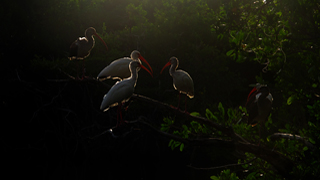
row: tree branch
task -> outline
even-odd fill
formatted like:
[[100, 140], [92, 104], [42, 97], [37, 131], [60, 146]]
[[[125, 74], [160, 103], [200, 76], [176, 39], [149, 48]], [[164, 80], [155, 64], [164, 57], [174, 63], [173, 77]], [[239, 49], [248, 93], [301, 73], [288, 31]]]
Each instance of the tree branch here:
[[249, 142], [233, 131], [232, 127], [225, 127], [207, 119], [202, 117], [198, 117], [187, 114], [180, 110], [175, 110], [172, 106], [138, 94], [133, 94], [132, 98], [150, 104], [157, 106], [161, 108], [166, 109], [172, 112], [176, 112], [176, 114], [183, 117], [187, 117], [192, 120], [208, 125], [220, 131], [227, 136], [232, 138], [230, 140], [226, 140], [214, 138], [210, 138], [192, 139], [191, 138], [185, 139], [178, 136], [161, 131], [157, 129], [148, 123], [144, 121], [139, 121], [147, 125], [152, 129], [163, 136], [182, 142], [191, 146], [205, 146], [212, 145], [222, 147], [235, 147], [238, 151], [248, 152], [256, 155], [256, 157], [260, 158], [270, 163], [283, 177], [290, 178], [290, 173], [292, 170], [294, 164], [292, 160], [278, 152], [269, 149], [261, 145], [257, 145], [249, 143]]
[[250, 160], [244, 163], [236, 164], [230, 164], [222, 166], [211, 167], [207, 168], [200, 168], [189, 165], [188, 166], [188, 167], [199, 170], [212, 170], [217, 169], [226, 168], [234, 166], [240, 166], [251, 163], [252, 162], [258, 158], [256, 157], [255, 157]]
[[293, 140], [297, 140], [304, 144], [310, 149], [314, 149], [316, 147], [312, 144], [306, 139], [298, 135], [291, 134], [287, 133], [274, 133], [274, 134], [270, 136], [271, 140], [284, 139]]
[[208, 125], [212, 127], [226, 135], [230, 137], [234, 140], [241, 141], [246, 143], [250, 143], [249, 142], [234, 132], [232, 127], [226, 127], [207, 119], [203, 117], [193, 116], [184, 112], [185, 111], [178, 110], [176, 109], [172, 106], [153, 99], [149, 98], [148, 97], [136, 94], [132, 94], [132, 99], [134, 99], [148, 103], [170, 111], [177, 114], [179, 116], [183, 117], [199, 122], [199, 123]]
[[[165, 137], [179, 141], [187, 145], [192, 146], [217, 146], [227, 148], [233, 147], [238, 150], [244, 152], [248, 152], [256, 155], [256, 157], [260, 158], [268, 162], [277, 170], [279, 174], [286, 178], [291, 178], [290, 172], [292, 171], [294, 165], [293, 161], [280, 153], [269, 149], [260, 145], [250, 144], [251, 143], [238, 142], [231, 140], [225, 140], [216, 138], [212, 138], [190, 139], [192, 138], [185, 139], [175, 135], [165, 132], [159, 130], [154, 127], [142, 119], [145, 119], [140, 116], [140, 122], [146, 125], [156, 132], [160, 134]], [[221, 166], [216, 168], [222, 168]]]

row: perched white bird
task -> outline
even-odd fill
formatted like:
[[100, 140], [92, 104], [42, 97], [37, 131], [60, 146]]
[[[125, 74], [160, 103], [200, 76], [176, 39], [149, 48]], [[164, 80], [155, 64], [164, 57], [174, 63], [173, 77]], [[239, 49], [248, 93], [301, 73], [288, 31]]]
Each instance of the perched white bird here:
[[265, 85], [261, 85], [258, 83], [251, 91], [247, 97], [246, 108], [249, 115], [247, 118], [248, 118], [248, 122], [247, 123], [253, 127], [257, 125], [258, 125], [259, 129], [259, 137], [260, 137], [259, 141], [259, 145], [260, 145], [261, 135], [265, 136], [266, 130], [267, 129], [263, 128], [266, 121], [267, 121], [271, 111], [272, 107], [273, 98], [268, 87]]
[[[180, 102], [180, 97], [181, 93], [186, 94], [189, 98], [193, 98], [194, 96], [194, 86], [193, 81], [190, 75], [185, 71], [181, 70], [177, 70], [179, 63], [178, 59], [175, 57], [171, 57], [168, 63], [166, 64], [165, 64], [160, 73], [161, 74], [165, 68], [171, 65], [170, 69], [169, 70], [169, 74], [172, 76], [173, 80], [173, 85], [176, 90], [179, 91], [179, 102], [177, 108], [178, 110]], [[185, 98], [185, 113], [186, 111], [187, 98]]]
[[141, 63], [140, 59], [141, 60], [145, 63], [146, 63], [152, 73], [153, 73], [153, 71], [151, 67], [147, 61], [143, 58], [139, 51], [135, 50], [131, 52], [130, 58], [126, 57], [118, 59], [112, 62], [101, 71], [97, 77], [98, 80], [102, 81], [106, 79], [118, 79], [122, 80], [122, 79], [130, 77], [131, 73], [129, 69], [129, 66], [130, 62], [135, 61], [137, 61]]
[[124, 103], [128, 101], [132, 95], [134, 91], [138, 77], [138, 72], [141, 68], [145, 70], [152, 76], [152, 73], [138, 61], [132, 61], [129, 65], [130, 73], [131, 71], [131, 76], [128, 78], [121, 81], [119, 81], [114, 85], [111, 88], [108, 92], [108, 93], [104, 95], [103, 100], [100, 107], [100, 110], [106, 111], [111, 107], [118, 106], [117, 115], [117, 121], [119, 121], [118, 116], [119, 115], [120, 115], [120, 119], [122, 124], [121, 106], [123, 102]]
[[108, 48], [106, 44], [103, 40], [96, 32], [95, 28], [91, 27], [90, 27], [86, 29], [85, 33], [85, 37], [80, 37], [71, 44], [70, 49], [69, 59], [72, 60], [83, 60], [83, 74], [82, 79], [84, 76], [84, 58], [88, 57], [89, 56], [92, 49], [94, 47], [95, 41], [93, 37], [93, 35], [94, 35], [100, 39], [105, 46], [108, 51]]
[[273, 98], [270, 92], [268, 87], [265, 85], [261, 85], [258, 83], [251, 91], [248, 96], [246, 104], [247, 111], [249, 115], [248, 120], [248, 124], [252, 125], [252, 127], [253, 127], [259, 123], [264, 123], [268, 118], [270, 114], [272, 106]]

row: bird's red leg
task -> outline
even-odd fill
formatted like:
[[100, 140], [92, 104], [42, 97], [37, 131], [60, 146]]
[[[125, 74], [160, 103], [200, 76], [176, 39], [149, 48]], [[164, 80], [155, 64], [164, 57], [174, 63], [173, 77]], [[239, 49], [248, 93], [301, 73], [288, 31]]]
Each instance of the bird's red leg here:
[[[122, 117], [122, 113], [121, 108], [122, 108], [122, 104], [121, 102], [118, 106], [117, 113], [117, 127], [122, 125], [124, 122]], [[120, 117], [120, 121], [119, 119]]]

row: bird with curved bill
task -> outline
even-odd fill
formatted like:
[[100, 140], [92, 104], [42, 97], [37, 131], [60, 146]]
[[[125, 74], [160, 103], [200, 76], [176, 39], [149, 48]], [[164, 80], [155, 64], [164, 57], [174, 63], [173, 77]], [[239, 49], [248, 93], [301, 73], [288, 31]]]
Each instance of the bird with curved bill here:
[[[106, 48], [107, 51], [108, 49], [108, 48], [106, 44], [103, 40], [96, 32], [95, 28], [91, 27], [90, 27], [85, 30], [85, 37], [80, 37], [71, 44], [70, 49], [69, 60], [83, 60], [82, 69], [82, 75], [81, 79], [85, 78], [84, 59], [89, 56], [91, 51], [93, 48], [95, 44], [95, 39], [94, 41], [93, 35], [95, 35], [98, 39], [102, 41]], [[80, 79], [78, 76], [78, 71], [77, 74], [77, 78]]]
[[193, 98], [194, 96], [194, 86], [193, 81], [191, 77], [187, 72], [180, 69], [178, 71], [177, 69], [179, 65], [179, 60], [175, 57], [171, 57], [168, 63], [165, 64], [160, 73], [161, 74], [166, 67], [170, 66], [169, 73], [171, 77], [172, 75], [173, 81], [173, 85], [175, 89], [179, 92], [179, 98], [178, 105], [175, 109], [179, 109], [181, 94], [181, 93], [186, 95], [185, 100], [185, 111], [183, 112], [187, 113], [187, 95], [189, 98]]
[[141, 61], [147, 64], [147, 65], [150, 69], [150, 72], [154, 73], [151, 67], [148, 62], [144, 59], [140, 52], [136, 50], [135, 50], [131, 53], [130, 57], [125, 57], [115, 60], [112, 62], [107, 66], [98, 74], [97, 79], [101, 81], [108, 79], [117, 79], [121, 80], [125, 78], [127, 78], [131, 76], [131, 73], [129, 68], [129, 64], [133, 61], [138, 61], [141, 65]]
[[138, 77], [138, 72], [141, 68], [145, 70], [153, 77], [152, 72], [151, 72], [138, 61], [131, 61], [129, 65], [130, 73], [131, 71], [131, 76], [121, 81], [116, 82], [111, 88], [108, 92], [108, 93], [104, 95], [100, 108], [100, 110], [106, 111], [110, 108], [116, 106], [118, 106], [117, 113], [117, 126], [119, 125], [119, 121], [120, 121], [120, 125], [124, 122], [122, 118], [121, 108], [123, 103], [127, 102], [131, 97], [134, 91]]
[[273, 98], [268, 87], [266, 85], [262, 85], [258, 83], [257, 83], [255, 87], [252, 89], [247, 98], [247, 101], [245, 106], [249, 115], [247, 119], [249, 119], [247, 123], [253, 127], [254, 127], [259, 124], [259, 135], [261, 138], [261, 128], [268, 119], [269, 116], [271, 112], [272, 106]]

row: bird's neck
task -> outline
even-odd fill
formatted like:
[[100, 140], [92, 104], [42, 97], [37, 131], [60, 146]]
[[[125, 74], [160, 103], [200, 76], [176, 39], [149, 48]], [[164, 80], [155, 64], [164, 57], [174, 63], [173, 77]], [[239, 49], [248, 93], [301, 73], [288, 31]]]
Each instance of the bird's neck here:
[[86, 35], [86, 39], [87, 39], [89, 43], [93, 43], [94, 45], [94, 40], [93, 35]]
[[169, 70], [170, 75], [172, 76], [172, 75], [176, 70], [178, 66], [177, 64], [172, 64]]
[[138, 73], [137, 69], [133, 68], [135, 69], [131, 69], [131, 77], [130, 78], [133, 83], [134, 83], [134, 87], [135, 87], [138, 77]]
[[131, 58], [133, 61], [137, 61], [140, 62], [141, 65], [141, 60], [139, 58], [135, 58], [131, 57]]
[[259, 98], [260, 99], [265, 99], [269, 94], [269, 92], [265, 92], [261, 93], [261, 94]]

